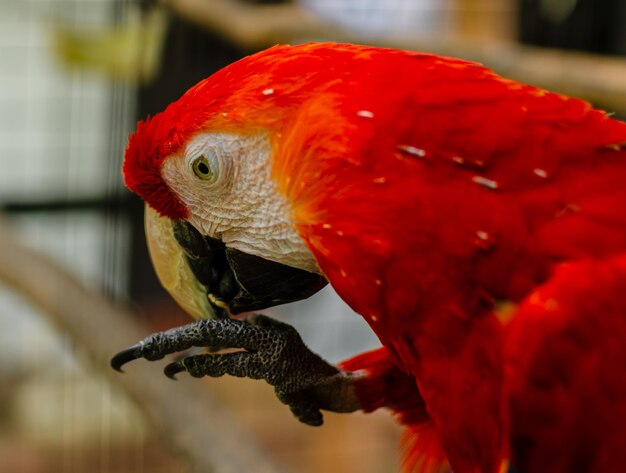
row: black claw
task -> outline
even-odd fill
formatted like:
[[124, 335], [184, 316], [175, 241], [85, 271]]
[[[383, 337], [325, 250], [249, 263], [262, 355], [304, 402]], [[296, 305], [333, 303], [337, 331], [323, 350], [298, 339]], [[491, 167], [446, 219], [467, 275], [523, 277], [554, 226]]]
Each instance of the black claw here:
[[185, 372], [194, 377], [230, 375], [255, 379], [263, 379], [273, 386], [279, 399], [291, 408], [292, 412], [301, 422], [316, 427], [324, 423], [320, 409], [350, 412], [359, 408], [359, 402], [350, 398], [346, 401], [346, 384], [352, 382], [351, 378], [342, 376], [339, 370], [308, 349], [294, 327], [258, 314], [245, 320], [228, 319], [200, 320], [184, 326], [153, 334], [136, 344], [116, 354], [111, 360], [111, 368], [122, 372], [122, 366], [131, 361], [141, 358], [152, 361], [161, 359], [166, 355], [197, 347], [231, 348], [241, 350], [228, 353], [206, 353], [187, 356], [166, 365], [163, 371], [168, 378], [175, 379], [178, 373]]
[[323, 418], [324, 417], [320, 416], [319, 417], [311, 418], [299, 418], [298, 420], [303, 423], [310, 426], [315, 427], [319, 427], [323, 425]]
[[123, 372], [122, 366], [131, 361], [138, 359], [142, 357], [143, 345], [144, 344], [141, 342], [134, 345], [119, 352], [111, 358], [110, 364], [112, 368], [119, 372]]
[[164, 369], [164, 374], [169, 378], [173, 380], [176, 380], [176, 374], [177, 374], [186, 370], [181, 359], [181, 361], [174, 362], [167, 365]]

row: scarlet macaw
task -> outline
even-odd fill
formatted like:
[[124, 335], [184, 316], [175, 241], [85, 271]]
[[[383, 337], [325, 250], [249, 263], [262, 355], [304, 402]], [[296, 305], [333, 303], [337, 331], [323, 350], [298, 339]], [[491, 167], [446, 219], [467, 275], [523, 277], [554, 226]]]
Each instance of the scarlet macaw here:
[[[508, 457], [519, 473], [546, 471], [516, 458], [539, 450], [521, 419], [534, 409], [519, 401], [532, 392], [538, 352], [551, 338], [534, 339], [529, 298], [554, 290], [554, 278], [567, 287], [569, 273], [559, 265], [587, 260], [600, 271], [626, 255], [626, 125], [584, 102], [502, 78], [479, 64], [421, 53], [343, 44], [311, 44], [275, 47], [240, 60], [199, 83], [161, 113], [139, 124], [127, 147], [123, 169], [126, 185], [146, 201], [151, 221], [166, 219], [165, 227], [186, 253], [185, 263], [199, 282], [193, 297], [205, 298], [190, 313], [207, 318], [206, 298], [218, 317], [153, 336], [114, 357], [114, 368], [140, 356], [151, 360], [192, 345], [245, 348], [239, 353], [196, 355], [168, 365], [166, 374], [187, 371], [195, 376], [231, 374], [266, 379], [303, 422], [321, 424], [320, 407], [343, 412], [389, 406], [408, 427], [407, 470], [445, 472], [449, 465], [456, 473], [495, 473]], [[334, 367], [308, 351], [292, 328], [259, 315], [244, 321], [224, 318], [225, 312], [238, 313], [306, 297], [329, 281], [343, 300], [367, 320], [383, 347]], [[576, 270], [571, 276], [583, 299], [618, 293], [598, 290], [586, 271]], [[619, 347], [626, 342], [622, 303], [603, 334]], [[571, 303], [563, 315], [566, 326], [605, 315]], [[512, 335], [499, 307], [525, 307], [514, 321]], [[613, 271], [607, 281], [624, 286], [624, 272]], [[615, 383], [617, 403], [626, 403], [623, 387]], [[554, 356], [554, 374], [568, 360]], [[606, 471], [586, 468], [561, 471]]]

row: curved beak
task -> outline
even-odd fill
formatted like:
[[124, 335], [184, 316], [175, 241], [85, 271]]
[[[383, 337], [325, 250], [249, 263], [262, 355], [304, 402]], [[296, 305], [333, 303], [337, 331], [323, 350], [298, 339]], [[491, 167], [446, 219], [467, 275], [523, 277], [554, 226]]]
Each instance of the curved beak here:
[[218, 315], [207, 297], [207, 288], [197, 280], [190, 267], [183, 249], [175, 239], [171, 220], [161, 216], [146, 204], [144, 221], [147, 244], [150, 257], [161, 285], [184, 310], [193, 317], [197, 319], [216, 318]]
[[227, 247], [219, 240], [203, 236], [188, 222], [159, 216], [154, 210], [146, 206], [145, 221], [146, 235], [151, 258], [160, 282], [181, 307], [195, 318], [205, 318], [226, 317], [228, 313], [235, 314], [261, 309], [307, 298], [320, 290], [327, 284], [327, 280], [320, 275], [274, 262]]

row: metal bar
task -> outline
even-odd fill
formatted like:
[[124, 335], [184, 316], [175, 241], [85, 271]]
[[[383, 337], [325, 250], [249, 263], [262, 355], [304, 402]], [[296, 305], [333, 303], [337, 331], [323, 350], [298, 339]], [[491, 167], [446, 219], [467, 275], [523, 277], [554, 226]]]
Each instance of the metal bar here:
[[50, 212], [87, 211], [110, 212], [119, 212], [126, 211], [129, 203], [129, 198], [117, 198], [113, 199], [98, 197], [92, 198], [66, 199], [52, 199], [38, 200], [10, 201], [0, 203], [0, 212], [7, 214], [12, 213], [18, 214], [23, 213]]

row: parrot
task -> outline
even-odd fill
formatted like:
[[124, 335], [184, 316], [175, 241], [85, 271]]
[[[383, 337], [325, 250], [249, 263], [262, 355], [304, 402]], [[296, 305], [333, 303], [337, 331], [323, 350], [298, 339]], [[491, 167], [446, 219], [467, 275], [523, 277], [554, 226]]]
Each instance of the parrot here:
[[[236, 61], [198, 83], [160, 113], [141, 121], [127, 143], [122, 171], [126, 186], [145, 200], [147, 239], [157, 242], [152, 257], [164, 285], [198, 321], [150, 336], [112, 357], [113, 369], [138, 358], [152, 360], [193, 347], [210, 347], [210, 353], [191, 355], [166, 365], [168, 377], [185, 371], [194, 377], [232, 375], [266, 380], [299, 420], [312, 426], [323, 423], [321, 411], [350, 412], [388, 408], [405, 427], [403, 471], [424, 473], [575, 472], [619, 471], [624, 461], [626, 388], [623, 379], [626, 341], [624, 292], [626, 280], [626, 124], [580, 100], [507, 79], [478, 63], [421, 52], [340, 43], [309, 43], [295, 46], [278, 45]], [[253, 311], [309, 297], [327, 284], [368, 323], [382, 346], [333, 366], [308, 349], [293, 327]], [[218, 348], [238, 348], [238, 352], [216, 353]]]

